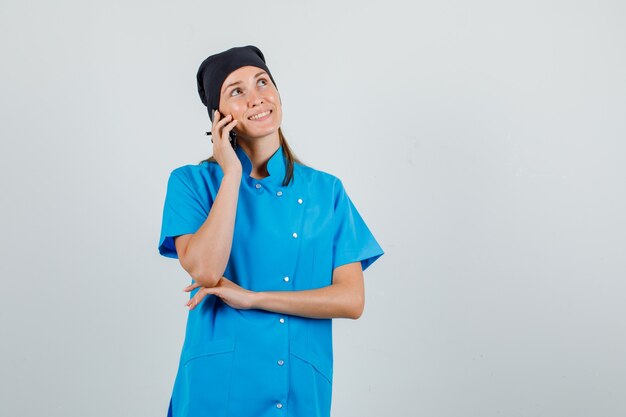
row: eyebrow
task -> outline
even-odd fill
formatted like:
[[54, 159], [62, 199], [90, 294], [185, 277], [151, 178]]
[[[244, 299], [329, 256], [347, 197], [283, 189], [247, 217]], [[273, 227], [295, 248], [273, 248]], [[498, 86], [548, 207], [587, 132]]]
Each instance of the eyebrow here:
[[[242, 83], [240, 82], [242, 81], [237, 81], [237, 82], [232, 83], [226, 86], [223, 90], [224, 93], [229, 87]], [[268, 74], [264, 71], [262, 71], [258, 73], [253, 77], [255, 78], [261, 75]]]

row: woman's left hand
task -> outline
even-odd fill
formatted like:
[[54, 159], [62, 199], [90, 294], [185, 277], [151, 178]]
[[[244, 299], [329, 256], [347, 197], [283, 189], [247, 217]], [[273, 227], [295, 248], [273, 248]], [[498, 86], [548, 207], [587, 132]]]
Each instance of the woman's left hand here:
[[227, 304], [232, 307], [238, 309], [248, 309], [253, 308], [253, 298], [254, 292], [241, 287], [225, 277], [223, 275], [215, 287], [204, 287], [197, 283], [195, 283], [185, 287], [184, 291], [188, 292], [198, 287], [201, 287], [194, 296], [189, 301], [186, 305], [192, 310], [199, 304], [206, 295], [210, 294], [218, 296]]

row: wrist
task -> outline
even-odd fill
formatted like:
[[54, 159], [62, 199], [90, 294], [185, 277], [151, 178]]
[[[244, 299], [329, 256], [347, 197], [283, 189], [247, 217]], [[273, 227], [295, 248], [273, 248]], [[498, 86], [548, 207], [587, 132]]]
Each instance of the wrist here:
[[234, 170], [229, 170], [224, 172], [224, 176], [222, 176], [226, 179], [230, 179], [231, 178], [235, 180], [240, 180], [242, 176], [242, 171], [241, 169], [237, 170], [238, 169], [232, 169]]
[[257, 309], [261, 308], [262, 304], [263, 304], [264, 292], [261, 292], [251, 291], [250, 295], [251, 309]]

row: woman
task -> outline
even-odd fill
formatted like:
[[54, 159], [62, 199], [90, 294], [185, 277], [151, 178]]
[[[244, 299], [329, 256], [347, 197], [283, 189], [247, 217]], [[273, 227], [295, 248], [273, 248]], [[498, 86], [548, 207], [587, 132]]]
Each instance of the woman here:
[[[185, 290], [190, 292], [189, 309], [186, 332], [168, 415], [176, 417], [252, 417], [275, 416], [309, 417], [330, 416], [333, 364], [331, 327], [333, 318], [359, 318], [364, 306], [363, 271], [384, 253], [348, 196], [339, 178], [307, 166], [294, 157], [280, 128], [282, 119], [281, 100], [263, 55], [257, 47], [249, 45], [230, 49], [205, 59], [197, 72], [198, 91], [212, 121], [213, 157], [198, 164], [179, 167], [170, 172], [158, 251], [164, 256], [177, 258], [193, 280]], [[234, 130], [237, 139], [231, 143], [230, 136]]]

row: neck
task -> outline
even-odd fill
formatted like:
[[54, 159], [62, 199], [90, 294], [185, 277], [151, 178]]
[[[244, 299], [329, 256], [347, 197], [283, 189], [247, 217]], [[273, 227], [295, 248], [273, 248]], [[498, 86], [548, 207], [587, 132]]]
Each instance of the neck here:
[[252, 167], [250, 175], [254, 178], [258, 179], [268, 176], [267, 163], [270, 158], [276, 151], [280, 145], [280, 142], [277, 130], [274, 134], [263, 137], [249, 138], [245, 138], [238, 136], [237, 145], [243, 149], [251, 161]]

